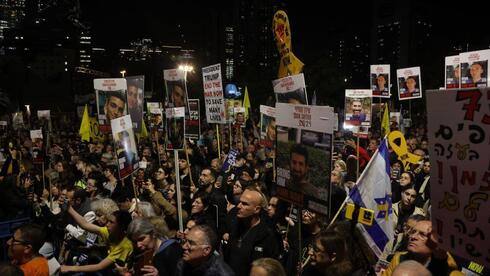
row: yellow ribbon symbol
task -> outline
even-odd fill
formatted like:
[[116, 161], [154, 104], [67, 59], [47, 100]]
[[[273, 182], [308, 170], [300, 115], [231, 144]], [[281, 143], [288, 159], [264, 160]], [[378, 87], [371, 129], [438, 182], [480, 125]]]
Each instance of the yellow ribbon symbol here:
[[291, 47], [291, 34], [290, 30], [289, 21], [287, 15], [284, 11], [280, 10], [275, 13], [273, 18], [272, 27], [277, 46], [281, 59], [279, 68], [278, 77], [281, 78], [285, 77], [289, 75], [295, 75], [301, 73], [304, 65], [292, 52]]
[[[421, 158], [420, 156], [410, 153], [408, 150], [407, 144], [405, 139], [403, 135], [400, 131], [392, 131], [388, 136], [388, 138], [389, 144], [398, 156], [398, 158], [403, 164], [404, 168], [407, 168], [408, 164], [409, 163], [413, 164], [417, 164]], [[398, 139], [400, 139], [400, 141], [399, 145], [394, 142]]]

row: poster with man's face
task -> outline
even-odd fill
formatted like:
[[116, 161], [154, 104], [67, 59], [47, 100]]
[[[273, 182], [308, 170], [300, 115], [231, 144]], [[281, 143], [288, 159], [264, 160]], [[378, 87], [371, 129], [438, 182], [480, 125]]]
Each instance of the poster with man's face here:
[[372, 97], [390, 98], [390, 65], [371, 65], [371, 79]]
[[448, 89], [460, 88], [461, 72], [459, 55], [454, 55], [456, 56], [451, 56], [445, 57], [445, 88]]
[[180, 150], [184, 149], [185, 137], [185, 107], [179, 107], [177, 108], [165, 108], [166, 114], [166, 123], [167, 135], [166, 150]]
[[406, 100], [420, 98], [422, 97], [422, 91], [421, 76], [420, 67], [413, 67], [409, 68], [397, 69], [398, 90], [399, 100]]
[[235, 112], [234, 114], [235, 108], [237, 108], [242, 107], [242, 100], [240, 99], [225, 99], [225, 115], [228, 122], [234, 122], [235, 120]]
[[38, 129], [36, 130], [30, 130], [30, 136], [32, 143], [33, 141], [32, 152], [32, 162], [35, 164], [42, 164], [44, 161], [44, 155], [43, 136], [42, 129]]
[[235, 127], [245, 127], [245, 108], [243, 107], [235, 107], [234, 110], [234, 121], [233, 123]]
[[261, 118], [260, 121], [260, 144], [268, 148], [275, 148], [276, 134], [276, 123], [275, 108], [263, 105], [260, 105]]
[[[282, 198], [304, 208], [328, 215], [329, 211], [331, 159], [332, 151], [332, 139], [334, 119], [333, 107], [321, 106], [293, 105], [281, 103], [276, 103], [277, 141], [277, 195]], [[289, 129], [297, 130], [291, 133]]]
[[299, 74], [295, 75], [289, 76], [283, 78], [277, 79], [272, 81], [274, 93], [276, 94], [276, 102], [280, 103], [299, 104], [308, 104], [307, 97], [305, 80], [303, 74]]
[[119, 166], [119, 175], [120, 179], [127, 177], [129, 175], [139, 167], [139, 161], [132, 123], [130, 115], [127, 115], [111, 120], [111, 126], [115, 147], [115, 152], [117, 157], [117, 161]]
[[126, 78], [127, 84], [127, 105], [129, 114], [133, 123], [133, 127], [137, 133], [140, 133], [142, 129], [142, 125], [144, 102], [144, 76], [134, 76]]
[[182, 70], [174, 69], [170, 69], [168, 70], [164, 70], [164, 77], [165, 85], [167, 93], [167, 99], [168, 107], [172, 107], [176, 108], [180, 107], [184, 107], [185, 109], [186, 116], [188, 116], [188, 109], [189, 111], [188, 102], [188, 98], [186, 82], [186, 72]]
[[476, 51], [463, 53], [459, 54], [461, 66], [461, 88], [488, 87], [488, 81], [490, 77], [488, 66], [488, 61], [490, 58], [490, 49], [486, 50]]
[[120, 78], [115, 78], [113, 79], [94, 79], [94, 88], [96, 93], [97, 107], [98, 119], [101, 132], [106, 133], [111, 132], [111, 120], [122, 117], [127, 114], [127, 90], [126, 92], [127, 86], [126, 79]]

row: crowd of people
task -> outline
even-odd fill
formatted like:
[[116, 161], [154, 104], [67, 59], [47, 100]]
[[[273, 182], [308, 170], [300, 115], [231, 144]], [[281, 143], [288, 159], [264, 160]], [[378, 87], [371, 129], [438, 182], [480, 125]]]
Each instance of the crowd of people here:
[[[43, 165], [32, 161], [32, 144], [28, 130], [4, 130], [3, 139], [6, 145], [0, 179], [0, 217], [2, 221], [28, 217], [30, 222], [16, 229], [7, 242], [9, 263], [0, 265], [0, 275], [54, 275], [59, 272], [80, 275], [238, 275], [375, 275], [447, 275], [460, 269], [453, 256], [438, 248], [430, 217], [430, 163], [428, 157], [426, 130], [423, 125], [406, 129], [405, 134], [410, 152], [420, 156], [422, 161], [405, 168], [393, 151], [391, 158], [392, 212], [394, 235], [379, 260], [370, 252], [369, 247], [351, 220], [338, 219], [328, 227], [331, 217], [292, 205], [277, 196], [274, 181], [274, 152], [259, 143], [258, 118], [251, 116], [239, 136], [229, 140], [225, 129], [218, 141], [215, 130], [204, 123], [200, 142], [187, 140], [185, 149], [175, 156], [164, 148], [164, 133], [150, 128], [151, 136], [137, 140], [140, 159], [143, 165], [129, 177], [119, 179], [117, 158], [110, 135], [101, 141], [81, 142], [76, 129], [59, 128], [55, 120], [51, 131], [43, 129], [50, 142], [44, 145]], [[344, 142], [344, 147], [334, 155], [331, 177], [331, 214], [335, 214], [356, 182], [358, 168], [362, 172], [380, 143], [380, 133], [375, 131], [359, 145], [351, 136], [338, 132], [335, 138]], [[227, 171], [222, 170], [223, 162], [231, 148], [239, 151], [236, 161]], [[177, 190], [176, 169], [179, 173], [180, 194]], [[174, 167], [174, 158], [178, 158], [178, 167]]]

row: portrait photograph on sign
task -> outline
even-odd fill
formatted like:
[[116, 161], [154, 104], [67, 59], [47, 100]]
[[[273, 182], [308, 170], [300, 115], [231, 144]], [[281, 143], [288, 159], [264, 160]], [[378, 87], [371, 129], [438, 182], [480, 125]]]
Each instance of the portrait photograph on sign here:
[[172, 107], [176, 108], [180, 107], [184, 107], [187, 115], [188, 113], [188, 101], [186, 81], [185, 74], [187, 73], [182, 70], [174, 69], [170, 69], [168, 70], [164, 70], [164, 78], [166, 91], [166, 95], [168, 106], [165, 107]]
[[260, 144], [268, 148], [274, 148], [276, 139], [276, 126], [275, 109], [276, 108], [263, 105], [260, 106], [261, 117], [260, 122]]
[[183, 106], [178, 108], [165, 108], [166, 114], [166, 125], [167, 135], [166, 150], [179, 150], [184, 149], [185, 135], [185, 111]]
[[119, 174], [120, 178], [124, 178], [128, 176], [139, 167], [139, 161], [136, 143], [130, 115], [127, 115], [122, 117], [111, 120], [111, 126], [115, 147], [115, 152], [117, 157], [117, 161], [119, 166]]
[[490, 76], [488, 68], [488, 61], [490, 58], [490, 50], [483, 50], [479, 51], [467, 52], [459, 54], [461, 66], [461, 88], [486, 87], [488, 87], [488, 81]]
[[454, 55], [456, 56], [451, 56], [445, 57], [445, 88], [448, 89], [460, 88], [461, 74], [460, 60], [459, 55]]
[[399, 100], [404, 100], [420, 98], [422, 97], [422, 89], [421, 78], [420, 67], [413, 67], [411, 68], [397, 69], [398, 90]]
[[[333, 108], [321, 106], [294, 105], [279, 103], [276, 106], [276, 120], [278, 126], [277, 141], [277, 190], [278, 196], [300, 206], [327, 215], [329, 211], [329, 200], [332, 147], [333, 119], [334, 115]], [[297, 130], [290, 133], [289, 129]]]
[[298, 75], [288, 76], [284, 78], [273, 80], [273, 89], [276, 96], [276, 102], [280, 103], [299, 104], [308, 104], [308, 100], [306, 90], [306, 86], [303, 74], [296, 74]]
[[371, 65], [371, 81], [372, 93], [372, 97], [377, 97], [390, 98], [390, 65]]
[[127, 114], [127, 84], [125, 79], [118, 78], [120, 79], [94, 79], [94, 87], [96, 95], [98, 119], [101, 132], [106, 133], [110, 133], [111, 129], [111, 120], [121, 117]]
[[133, 127], [137, 133], [141, 132], [143, 114], [144, 102], [144, 76], [134, 76], [126, 78], [127, 84], [127, 101], [128, 111], [130, 116], [133, 123]]

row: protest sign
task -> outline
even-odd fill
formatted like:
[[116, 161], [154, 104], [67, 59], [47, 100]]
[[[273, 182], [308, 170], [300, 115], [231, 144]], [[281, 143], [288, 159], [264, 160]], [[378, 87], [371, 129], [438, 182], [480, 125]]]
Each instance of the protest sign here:
[[390, 98], [390, 65], [370, 65], [371, 82], [372, 92], [372, 97]]
[[200, 108], [199, 99], [189, 99], [189, 118], [187, 119], [186, 120], [185, 135], [187, 138], [196, 139], [196, 140], [200, 138]]
[[460, 59], [459, 55], [454, 55], [456, 56], [451, 56], [445, 57], [445, 88], [447, 89], [460, 88], [461, 72], [460, 63]]
[[100, 131], [103, 133], [107, 133], [111, 132], [111, 120], [121, 117], [127, 114], [127, 101], [126, 92], [127, 86], [126, 79], [120, 78], [115, 78], [113, 79], [94, 79], [94, 88], [96, 93], [97, 109]]
[[490, 268], [490, 236], [489, 212], [490, 208], [490, 157], [489, 153], [490, 135], [490, 89], [463, 89], [461, 90], [432, 90], [427, 93], [428, 133], [429, 147], [432, 167], [430, 180], [431, 190], [433, 232], [439, 237], [440, 247], [456, 255], [479, 263]]
[[184, 149], [185, 135], [185, 107], [178, 107], [176, 108], [165, 108], [166, 114], [166, 123], [167, 135], [166, 150], [179, 150]]
[[490, 73], [488, 70], [488, 64], [490, 57], [490, 49], [485, 50], [477, 51], [461, 53], [459, 56], [461, 65], [461, 88], [486, 87], [488, 87], [488, 81], [490, 77]]
[[260, 124], [260, 144], [268, 148], [275, 148], [276, 132], [276, 127], [275, 108], [263, 105], [260, 105], [260, 111], [261, 115]]
[[277, 192], [278, 196], [295, 204], [323, 214], [329, 214], [330, 180], [332, 149], [332, 138], [334, 119], [333, 108], [325, 106], [311, 106], [276, 103], [277, 141]]
[[372, 93], [371, 89], [347, 89], [345, 92], [345, 121], [344, 128], [348, 128], [356, 135], [363, 138], [367, 138], [368, 130], [371, 125]]
[[144, 103], [144, 86], [145, 76], [133, 76], [126, 78], [127, 84], [127, 100], [128, 112], [131, 118], [135, 132], [140, 133], [142, 130], [142, 123]]
[[397, 69], [398, 91], [399, 100], [404, 100], [420, 98], [422, 97], [422, 91], [421, 76], [420, 67], [413, 67], [409, 68]]
[[131, 119], [130, 115], [126, 115], [121, 117], [111, 120], [111, 126], [115, 147], [115, 151], [117, 156], [117, 160], [119, 165], [119, 176], [121, 179], [126, 177], [131, 174], [134, 170], [138, 169], [139, 161]]
[[202, 68], [203, 80], [204, 95], [207, 123], [225, 123], [225, 107], [223, 91], [221, 72], [221, 68], [220, 64], [217, 64]]
[[274, 93], [276, 94], [276, 102], [280, 103], [299, 104], [308, 104], [307, 99], [306, 86], [303, 74], [299, 74], [295, 75], [289, 76], [283, 78], [277, 79], [272, 81]]

